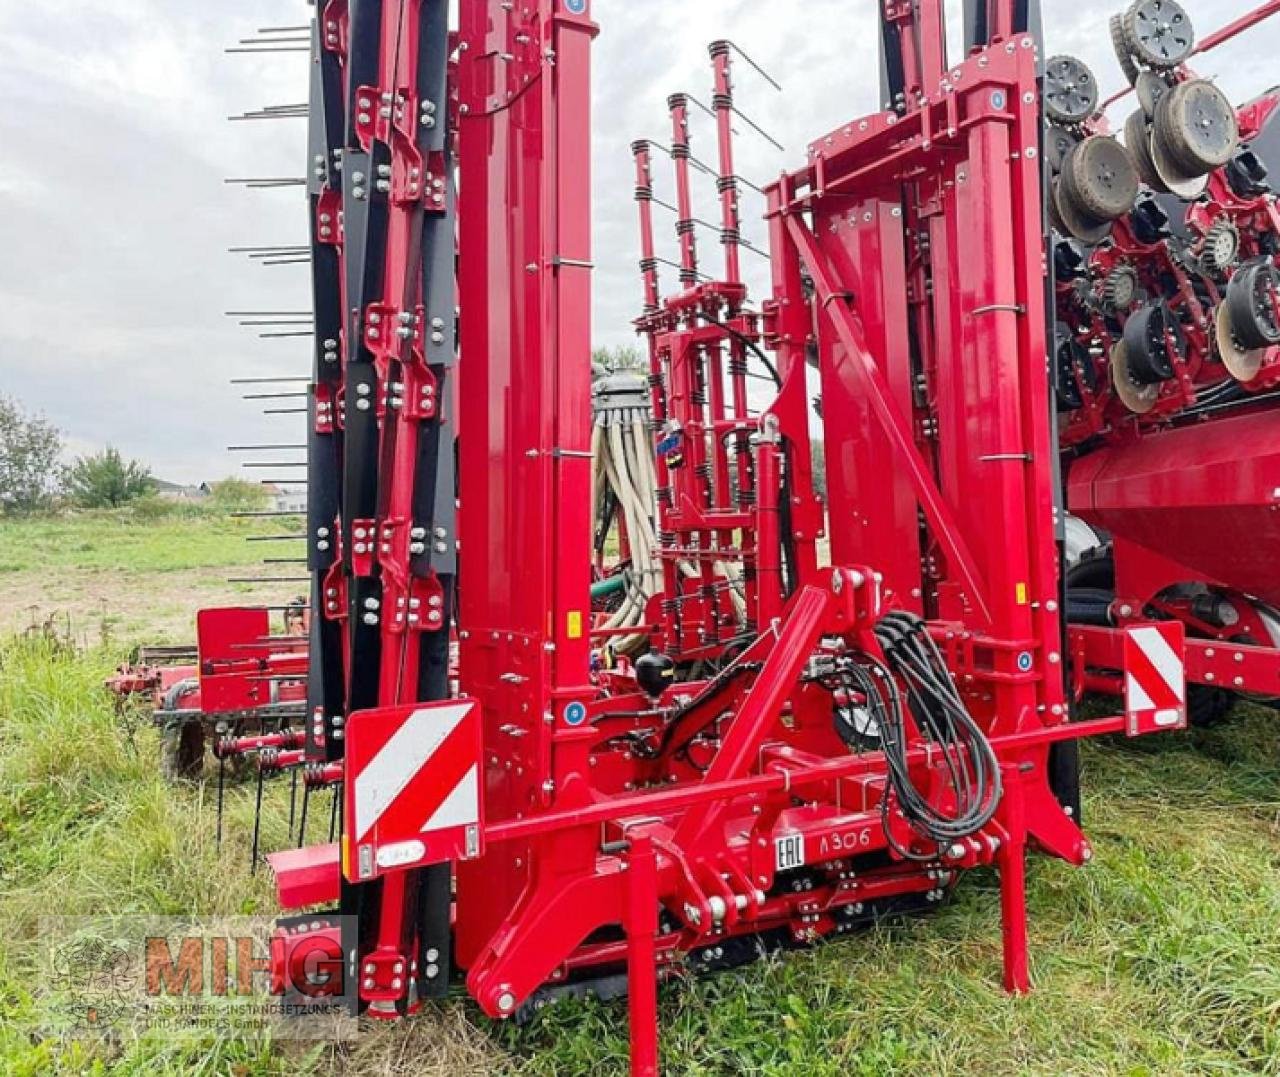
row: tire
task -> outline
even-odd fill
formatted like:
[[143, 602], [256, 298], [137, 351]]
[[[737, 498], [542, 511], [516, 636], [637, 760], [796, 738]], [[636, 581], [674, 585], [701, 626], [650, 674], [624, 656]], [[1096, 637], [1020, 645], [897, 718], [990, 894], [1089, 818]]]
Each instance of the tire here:
[[1239, 698], [1233, 693], [1221, 688], [1203, 685], [1188, 685], [1187, 711], [1189, 726], [1199, 729], [1211, 728], [1222, 723], [1229, 715]]
[[163, 774], [171, 780], [197, 780], [202, 774], [205, 750], [205, 731], [201, 719], [191, 719], [165, 727], [162, 733], [161, 765]]
[[1111, 17], [1109, 25], [1112, 44], [1117, 60], [1126, 79], [1130, 85], [1135, 85], [1140, 73], [1132, 57], [1124, 26], [1123, 18], [1119, 13]]
[[1230, 101], [1216, 85], [1206, 80], [1192, 80], [1178, 85], [1160, 97], [1154, 115], [1154, 135], [1172, 165], [1186, 177], [1198, 177], [1222, 167], [1230, 161], [1239, 148], [1240, 134], [1235, 111]]
[[1232, 277], [1227, 287], [1226, 306], [1232, 334], [1245, 350], [1268, 348], [1280, 343], [1280, 328], [1268, 304], [1258, 297], [1262, 289], [1280, 289], [1280, 273], [1267, 259], [1260, 259], [1241, 267]]
[[1091, 136], [1072, 149], [1064, 159], [1062, 175], [1063, 193], [1086, 216], [1098, 221], [1115, 220], [1131, 210], [1137, 198], [1140, 182], [1138, 172], [1132, 158], [1118, 141], [1108, 136]]
[[[1126, 45], [1132, 58], [1155, 69], [1169, 69], [1177, 66], [1189, 57], [1195, 43], [1194, 33], [1188, 15], [1175, 0], [1135, 0], [1123, 15], [1122, 22]], [[1158, 34], [1155, 27], [1162, 28]]]
[[1159, 174], [1152, 156], [1150, 142], [1151, 134], [1144, 112], [1139, 109], [1130, 116], [1124, 125], [1124, 139], [1126, 148], [1133, 159], [1141, 181], [1149, 188], [1160, 193], [1169, 193], [1169, 189]]

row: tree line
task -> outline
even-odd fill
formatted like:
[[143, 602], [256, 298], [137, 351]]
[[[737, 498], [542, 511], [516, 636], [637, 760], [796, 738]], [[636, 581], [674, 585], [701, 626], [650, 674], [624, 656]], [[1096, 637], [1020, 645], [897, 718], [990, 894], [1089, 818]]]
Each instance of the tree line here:
[[[0, 514], [36, 513], [63, 504], [90, 509], [117, 508], [155, 495], [158, 486], [149, 468], [140, 461], [126, 458], [111, 445], [100, 452], [79, 456], [66, 465], [62, 461], [65, 445], [60, 431], [46, 417], [26, 412], [16, 400], [0, 394]], [[268, 498], [258, 485], [235, 478], [213, 484], [210, 508], [228, 510], [259, 508]]]

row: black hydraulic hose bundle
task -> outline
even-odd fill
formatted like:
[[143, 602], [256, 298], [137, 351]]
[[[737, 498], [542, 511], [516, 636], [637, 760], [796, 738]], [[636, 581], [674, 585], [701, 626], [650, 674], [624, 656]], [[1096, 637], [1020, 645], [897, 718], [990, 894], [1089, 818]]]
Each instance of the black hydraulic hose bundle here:
[[[946, 849], [955, 841], [975, 834], [993, 818], [1001, 798], [1002, 786], [998, 760], [985, 735], [971, 717], [924, 622], [913, 615], [901, 612], [887, 615], [874, 630], [892, 673], [875, 666], [876, 676], [864, 668], [853, 667], [880, 730], [890, 786], [881, 802], [888, 837], [898, 853], [911, 859], [932, 860], [936, 854], [921, 856], [901, 847], [888, 829], [888, 813], [892, 798], [914, 832]], [[893, 673], [904, 683], [911, 712], [923, 736], [940, 748], [956, 796], [953, 810], [932, 803], [913, 781], [908, 764], [908, 745], [903, 701]]]

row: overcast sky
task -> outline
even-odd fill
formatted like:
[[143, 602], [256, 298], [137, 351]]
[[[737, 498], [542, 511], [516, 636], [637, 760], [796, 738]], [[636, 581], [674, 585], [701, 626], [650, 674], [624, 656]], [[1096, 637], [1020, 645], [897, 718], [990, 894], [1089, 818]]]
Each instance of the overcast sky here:
[[[307, 340], [259, 340], [223, 317], [224, 310], [309, 310], [306, 267], [261, 268], [225, 253], [231, 245], [304, 242], [307, 216], [299, 189], [248, 192], [224, 185], [227, 176], [301, 176], [305, 165], [302, 121], [228, 124], [225, 117], [265, 105], [302, 102], [308, 85], [306, 56], [230, 57], [221, 50], [261, 26], [301, 25], [312, 10], [301, 0], [43, 0], [39, 5], [0, 0], [0, 35], [7, 45], [0, 73], [0, 140], [0, 389], [54, 419], [76, 452], [111, 444], [148, 462], [161, 478], [187, 482], [226, 476], [237, 467], [224, 446], [249, 441], [297, 441], [299, 416], [263, 418], [228, 378], [308, 372]], [[602, 345], [628, 344], [640, 299], [630, 141], [667, 136], [665, 97], [678, 89], [709, 98], [708, 41], [729, 36], [779, 79], [786, 91], [779, 96], [742, 65], [738, 78], [738, 105], [787, 147], [781, 154], [743, 128], [738, 171], [759, 183], [801, 162], [807, 141], [875, 107], [874, 0], [792, 0], [595, 0], [594, 13], [602, 28], [595, 55], [595, 340]], [[1071, 52], [1091, 62], [1106, 93], [1122, 80], [1110, 52], [1105, 17], [1121, 0], [1046, 0], [1050, 52]], [[1198, 63], [1238, 101], [1278, 82], [1279, 17]], [[1249, 9], [1249, 0], [1184, 0], [1202, 33]], [[695, 113], [694, 153], [714, 160], [713, 121]], [[747, 237], [764, 246], [760, 199], [746, 192]], [[714, 185], [703, 176], [698, 189], [701, 216], [715, 220]], [[663, 254], [675, 255], [672, 221], [658, 211]], [[669, 167], [659, 162], [658, 196], [671, 201]], [[713, 237], [702, 245], [706, 260], [720, 257]], [[757, 299], [765, 281], [753, 276]]]

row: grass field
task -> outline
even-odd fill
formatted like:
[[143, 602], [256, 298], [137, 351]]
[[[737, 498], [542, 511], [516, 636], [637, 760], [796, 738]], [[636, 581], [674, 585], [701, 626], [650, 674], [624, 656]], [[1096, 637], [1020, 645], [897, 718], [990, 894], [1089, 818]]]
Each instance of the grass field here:
[[[1036, 859], [1029, 873], [1035, 995], [1013, 1000], [999, 992], [999, 922], [995, 878], [974, 872], [939, 913], [715, 978], [663, 989], [663, 1024], [666, 1070], [681, 1074], [1280, 1074], [1280, 716], [1262, 707], [1241, 707], [1222, 728], [1186, 736], [1087, 746], [1086, 818], [1097, 856], [1086, 871]], [[34, 638], [0, 646], [0, 1073], [234, 1074], [357, 1073], [434, 1074], [611, 1074], [625, 1071], [625, 1005], [575, 1004], [552, 1008], [526, 1029], [493, 1025], [460, 1000], [399, 1026], [371, 1028], [350, 1048], [256, 1041], [80, 1041], [48, 1035], [36, 955], [40, 917], [118, 912], [219, 915], [271, 912], [269, 880], [247, 874], [252, 786], [233, 788], [224, 848], [214, 847], [213, 783], [170, 785], [158, 777], [158, 743], [152, 728], [116, 710], [99, 686], [132, 642], [188, 639], [190, 615], [203, 602], [244, 597], [215, 579], [240, 573], [258, 554], [240, 541], [250, 530], [208, 517], [144, 521], [107, 516], [59, 521], [0, 522], [0, 609], [20, 628], [12, 608], [36, 595], [41, 618], [66, 608], [85, 647], [72, 649]], [[281, 843], [285, 826], [278, 797], [267, 821], [266, 844]], [[138, 595], [117, 602], [111, 581], [127, 581]]]

